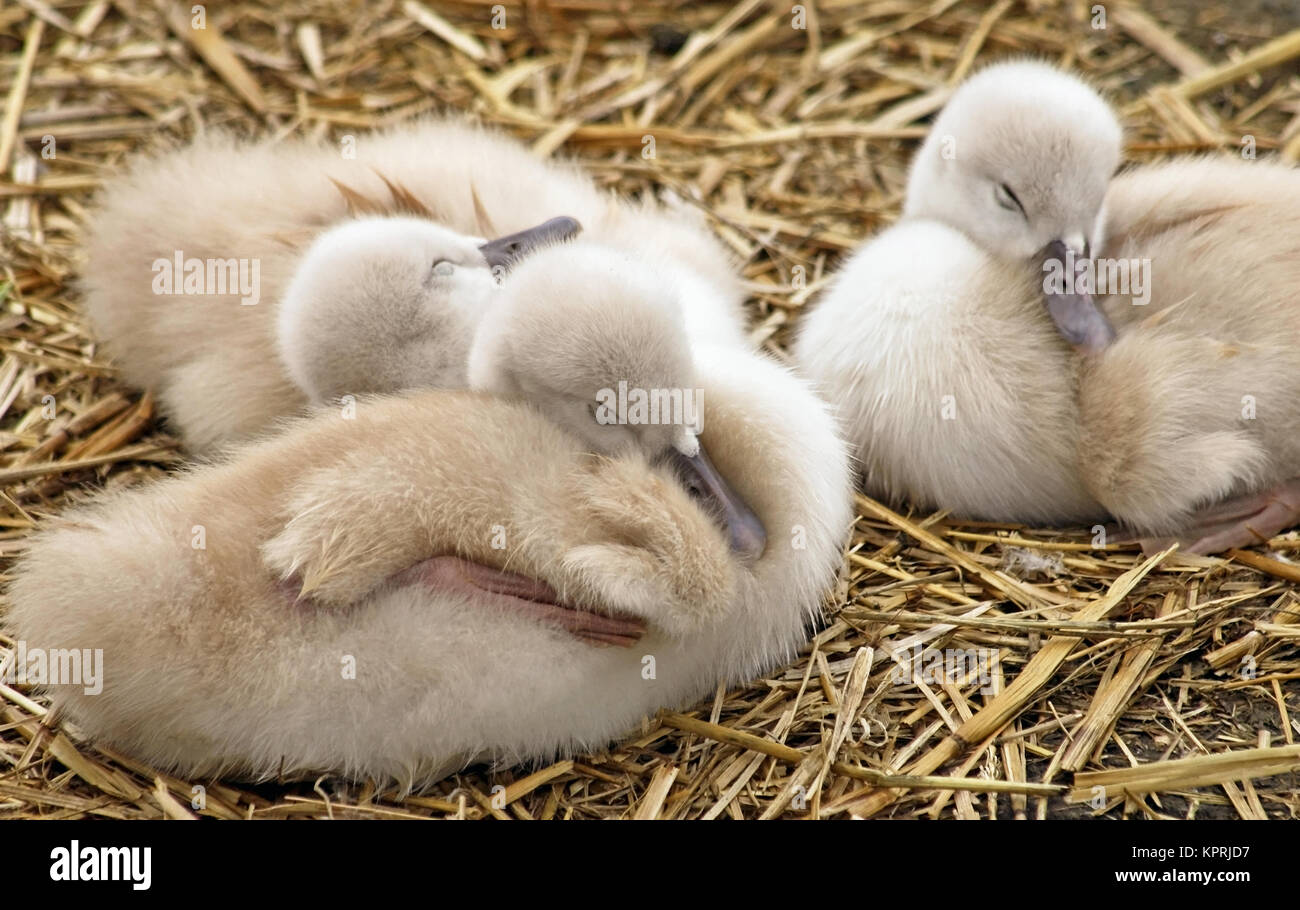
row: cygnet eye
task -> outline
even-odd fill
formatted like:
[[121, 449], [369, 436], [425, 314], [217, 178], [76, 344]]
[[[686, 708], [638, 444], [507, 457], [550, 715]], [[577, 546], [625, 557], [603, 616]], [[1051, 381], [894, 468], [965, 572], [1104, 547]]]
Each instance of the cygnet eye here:
[[994, 193], [995, 199], [999, 206], [1010, 211], [1026, 215], [1023, 206], [1013, 190], [1006, 183], [994, 184]]
[[707, 507], [711, 507], [716, 504], [711, 498], [700, 476], [679, 453], [671, 451], [664, 456], [684, 490], [693, 501]]
[[679, 476], [685, 490], [692, 500], [702, 502], [706, 500], [707, 493], [700, 479], [696, 476], [682, 471]]
[[451, 262], [447, 260], [440, 260], [433, 265], [433, 274], [440, 277], [450, 277], [455, 271], [455, 265]]

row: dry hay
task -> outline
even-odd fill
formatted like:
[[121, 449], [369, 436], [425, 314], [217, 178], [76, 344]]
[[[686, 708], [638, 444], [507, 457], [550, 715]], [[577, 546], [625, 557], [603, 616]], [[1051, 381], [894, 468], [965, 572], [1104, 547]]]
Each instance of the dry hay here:
[[[221, 126], [256, 135], [343, 134], [441, 109], [464, 110], [514, 131], [540, 151], [578, 155], [600, 182], [630, 194], [668, 193], [702, 208], [745, 264], [756, 339], [779, 355], [793, 323], [841, 252], [897, 215], [907, 157], [955, 81], [984, 60], [1032, 52], [1083, 70], [1122, 101], [1134, 160], [1194, 149], [1300, 158], [1300, 18], [1288, 0], [1106, 4], [1107, 28], [1093, 29], [1091, 3], [1044, 0], [806, 1], [806, 29], [793, 29], [791, 3], [552, 0], [505, 5], [505, 28], [493, 29], [494, 1], [212, 4], [205, 32], [191, 31], [181, 8], [135, 0], [20, 0], [0, 10], [0, 89], [8, 99], [0, 125], [0, 302], [0, 556], [8, 566], [32, 528], [99, 488], [139, 483], [182, 457], [154, 418], [151, 399], [119, 383], [89, 337], [76, 301], [80, 224], [93, 189], [135, 151]], [[795, 664], [680, 713], [651, 718], [615, 748], [539, 769], [470, 769], [421, 796], [398, 800], [372, 786], [331, 780], [251, 786], [205, 781], [209, 816], [509, 817], [1150, 816], [1296, 817], [1300, 658], [1295, 531], [1252, 551], [1214, 560], [1094, 546], [1089, 532], [1046, 532], [895, 513], [860, 497], [858, 521], [826, 625]], [[0, 816], [189, 817], [193, 781], [180, 781], [71, 736], [28, 693], [0, 686]], [[997, 651], [990, 687], [964, 678], [895, 683], [893, 653], [919, 646]], [[655, 137], [655, 158], [643, 157], [643, 136]], [[57, 157], [39, 157], [52, 135]]]

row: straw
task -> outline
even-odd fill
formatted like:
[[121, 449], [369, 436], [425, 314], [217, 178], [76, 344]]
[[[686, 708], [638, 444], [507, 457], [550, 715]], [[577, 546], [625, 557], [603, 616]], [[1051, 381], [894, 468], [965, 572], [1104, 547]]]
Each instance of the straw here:
[[[94, 193], [132, 155], [223, 128], [258, 137], [331, 136], [394, 125], [431, 111], [456, 111], [513, 133], [539, 153], [575, 158], [600, 184], [635, 198], [669, 193], [702, 214], [740, 261], [755, 339], [778, 357], [843, 255], [898, 216], [910, 155], [958, 80], [992, 60], [1030, 54], [1078, 68], [1123, 110], [1130, 160], [1146, 161], [1189, 150], [1237, 156], [1248, 133], [1261, 155], [1300, 157], [1300, 33], [1280, 5], [1107, 3], [1105, 28], [1092, 28], [1090, 5], [1066, 0], [818, 0], [797, 29], [791, 4], [762, 0], [507, 3], [494, 0], [387, 0], [357, 5], [302, 0], [206, 4], [204, 29], [195, 28], [190, 4], [20, 1], [0, 11], [0, 572], [11, 574], [26, 537], [98, 491], [160, 478], [186, 460], [147, 396], [125, 383], [99, 349], [80, 307], [83, 231]], [[1097, 547], [1090, 533], [963, 521], [857, 498], [858, 517], [824, 624], [788, 665], [641, 722], [607, 748], [535, 767], [474, 766], [414, 795], [398, 795], [387, 782], [188, 780], [81, 738], [42, 694], [0, 679], [0, 817], [807, 818], [857, 816], [1025, 817], [1163, 816], [1291, 818], [1300, 813], [1294, 741], [1300, 729], [1299, 534], [1209, 559], [1170, 552], [1149, 559], [1122, 543]], [[937, 679], [924, 670], [925, 652], [984, 655], [986, 666]], [[1054, 574], [1029, 574], [1026, 551], [1057, 560]], [[0, 625], [0, 665], [15, 658]], [[641, 157], [645, 135], [656, 137], [656, 158]]]

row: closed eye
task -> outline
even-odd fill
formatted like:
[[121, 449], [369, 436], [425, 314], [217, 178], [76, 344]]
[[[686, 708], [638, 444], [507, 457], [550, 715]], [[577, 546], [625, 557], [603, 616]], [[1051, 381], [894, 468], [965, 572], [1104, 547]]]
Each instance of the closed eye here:
[[1027, 217], [1024, 208], [1022, 204], [1012, 189], [1005, 183], [995, 184], [994, 193], [995, 199], [1000, 206], [1010, 211], [1017, 211], [1023, 216]]
[[688, 495], [696, 502], [703, 502], [707, 500], [707, 492], [699, 478], [691, 472], [679, 472], [680, 479]]

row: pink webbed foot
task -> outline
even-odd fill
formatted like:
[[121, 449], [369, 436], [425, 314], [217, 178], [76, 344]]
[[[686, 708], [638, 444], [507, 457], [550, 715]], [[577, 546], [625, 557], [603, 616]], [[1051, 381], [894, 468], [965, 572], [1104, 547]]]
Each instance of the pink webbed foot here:
[[[398, 586], [421, 585], [437, 592], [456, 592], [469, 595], [478, 603], [506, 608], [534, 622], [558, 627], [579, 639], [595, 645], [629, 647], [637, 642], [646, 632], [645, 620], [635, 617], [597, 613], [563, 604], [551, 586], [540, 580], [514, 573], [502, 571], [453, 556], [441, 556], [424, 560], [393, 576], [389, 583]], [[319, 606], [310, 595], [301, 595], [301, 580], [295, 576], [276, 582], [278, 589], [289, 603], [300, 608]]]
[[1177, 540], [1184, 552], [1204, 555], [1266, 542], [1274, 536], [1300, 522], [1300, 478], [1264, 491], [1228, 500], [1203, 510], [1195, 516], [1195, 520], [1179, 536], [1168, 538], [1145, 538], [1141, 541], [1145, 552], [1157, 552]]
[[591, 644], [629, 647], [637, 642], [646, 632], [645, 622], [638, 618], [597, 613], [564, 604], [551, 586], [540, 580], [451, 556], [441, 556], [425, 560], [396, 575], [393, 580], [398, 585], [420, 584], [437, 591], [453, 591], [470, 595], [478, 602], [506, 608], [532, 621], [557, 627]]

